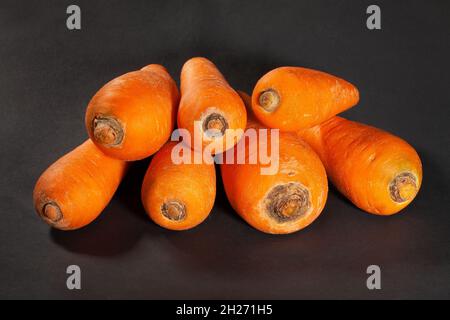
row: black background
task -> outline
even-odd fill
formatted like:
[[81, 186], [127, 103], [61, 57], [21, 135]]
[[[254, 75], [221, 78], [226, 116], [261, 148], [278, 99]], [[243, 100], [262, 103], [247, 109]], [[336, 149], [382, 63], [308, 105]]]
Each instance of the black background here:
[[[450, 90], [450, 1], [97, 1], [10, 1], [0, 0], [0, 197], [0, 298], [255, 298], [450, 298], [449, 126]], [[71, 232], [53, 231], [34, 214], [31, 196], [35, 181], [48, 165], [86, 139], [84, 112], [90, 97], [105, 83], [116, 76], [151, 63], [164, 64], [178, 82], [181, 65], [190, 57], [203, 55], [213, 60], [234, 87], [249, 92], [260, 76], [276, 66], [295, 65], [320, 69], [345, 78], [358, 86], [361, 96], [360, 105], [345, 113], [347, 117], [383, 128], [404, 138], [418, 150], [424, 164], [424, 183], [416, 200], [399, 215], [384, 218], [367, 214], [357, 209], [332, 189], [325, 209], [319, 219], [305, 230], [288, 236], [270, 236], [252, 229], [233, 212], [224, 195], [220, 179], [215, 208], [205, 223], [188, 232], [171, 232], [158, 227], [147, 218], [140, 202], [140, 185], [149, 160], [135, 164], [113, 200], [98, 220], [82, 230]], [[73, 263], [82, 267], [82, 291], [69, 291], [66, 287], [66, 267]], [[66, 7], [77, 3], [82, 9], [82, 31], [69, 31], [66, 27]], [[366, 7], [375, 2], [382, 9], [382, 30], [371, 31], [366, 28]], [[366, 268], [373, 263], [382, 268], [382, 291], [369, 291], [366, 287]]]

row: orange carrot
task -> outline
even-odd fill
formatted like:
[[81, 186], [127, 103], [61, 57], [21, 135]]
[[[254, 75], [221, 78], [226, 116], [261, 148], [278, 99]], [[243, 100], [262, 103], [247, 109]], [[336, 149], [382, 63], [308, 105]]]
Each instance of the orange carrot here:
[[[223, 76], [213, 63], [204, 58], [197, 57], [189, 60], [184, 64], [181, 74], [181, 98], [178, 115], [178, 127], [189, 130], [191, 137], [191, 141], [185, 141], [198, 151], [207, 145], [211, 147], [212, 153], [219, 153], [224, 151], [228, 147], [232, 147], [239, 140], [246, 125], [246, 113], [244, 105], [236, 91], [232, 89]], [[233, 132], [226, 129], [241, 129], [242, 133], [231, 136]]]
[[283, 131], [296, 131], [314, 126], [355, 105], [359, 100], [359, 94], [357, 88], [345, 80], [320, 71], [297, 67], [281, 67], [271, 71], [263, 76], [257, 83], [254, 89], [252, 97], [252, 106], [256, 117], [263, 125], [273, 128], [278, 128]]
[[73, 230], [86, 226], [99, 216], [102, 211], [110, 201], [121, 181], [126, 171], [126, 162], [105, 156], [90, 140], [88, 140], [55, 162], [41, 175], [36, 184], [33, 194], [34, 205], [37, 212], [44, 221], [55, 228], [63, 230]]
[[[177, 145], [175, 142], [169, 142], [154, 156], [144, 178], [141, 195], [144, 207], [150, 218], [159, 225], [165, 228], [173, 230], [184, 230], [192, 228], [196, 226], [206, 219], [212, 209], [215, 200], [216, 190], [216, 177], [214, 164], [211, 157], [210, 162], [205, 162], [198, 164], [190, 163], [192, 164], [183, 163], [175, 164], [172, 158], [172, 153]], [[193, 157], [189, 157], [192, 162]]]
[[321, 158], [324, 164], [331, 181], [337, 188], [342, 193], [358, 207], [370, 213], [381, 215], [390, 215], [398, 212], [407, 206], [415, 197], [421, 185], [422, 179], [422, 167], [420, 159], [416, 151], [406, 142], [400, 138], [376, 128], [339, 117], [334, 117], [326, 122], [312, 128], [300, 131], [299, 136], [305, 140], [314, 148]]
[[[250, 163], [252, 144], [256, 142], [258, 153], [266, 147], [273, 158], [275, 151], [272, 147], [272, 140], [277, 137], [269, 131], [267, 140], [259, 140], [261, 132], [257, 131], [258, 140], [252, 140], [243, 137], [234, 149], [234, 164], [226, 163], [221, 165], [222, 178], [227, 196], [232, 206], [245, 221], [258, 230], [273, 234], [283, 234], [295, 232], [308, 226], [319, 216], [324, 207], [327, 198], [328, 188], [325, 170], [319, 158], [307, 144], [302, 142], [294, 135], [290, 133], [281, 133], [279, 137], [279, 155], [278, 159], [279, 165], [278, 169], [273, 175], [263, 175], [261, 169], [267, 166], [259, 160], [255, 163]], [[245, 164], [237, 164], [238, 149], [245, 143]], [[248, 129], [264, 129], [249, 115], [249, 122]]]
[[153, 64], [145, 67], [138, 71], [131, 72], [114, 79], [101, 88], [92, 99], [87, 108], [85, 122], [90, 137], [103, 152], [109, 156], [124, 160], [137, 160], [145, 158], [156, 152], [169, 138], [174, 126], [179, 95], [178, 90], [174, 81], [163, 66]]

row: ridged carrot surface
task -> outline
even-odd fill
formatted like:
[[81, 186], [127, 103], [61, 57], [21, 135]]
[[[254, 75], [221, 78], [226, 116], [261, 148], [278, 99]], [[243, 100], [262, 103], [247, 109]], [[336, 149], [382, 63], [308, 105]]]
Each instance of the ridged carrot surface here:
[[[227, 196], [232, 206], [240, 216], [252, 226], [261, 231], [273, 234], [283, 234], [295, 232], [311, 224], [321, 213], [326, 203], [328, 188], [325, 170], [319, 158], [307, 144], [299, 140], [293, 133], [280, 133], [279, 140], [279, 165], [277, 171], [269, 175], [263, 175], [260, 169], [269, 167], [259, 161], [251, 165], [250, 159], [255, 149], [250, 140], [244, 136], [234, 149], [235, 164], [221, 164], [222, 178]], [[276, 150], [271, 148], [273, 136], [269, 131], [268, 140], [256, 140], [258, 153], [266, 147], [269, 155]], [[237, 164], [237, 150], [241, 144], [245, 144], [245, 164]], [[249, 116], [248, 129], [262, 129], [264, 128]], [[258, 130], [257, 135], [261, 135]]]
[[110, 201], [125, 173], [127, 166], [126, 162], [105, 156], [89, 139], [81, 145], [62, 157], [45, 170], [36, 183], [33, 194], [34, 206], [40, 217], [52, 227], [63, 230], [71, 230], [80, 228], [87, 225], [97, 218]]
[[310, 144], [320, 156], [326, 168], [328, 176], [337, 189], [361, 209], [374, 214], [383, 215], [390, 215], [398, 212], [407, 206], [415, 197], [422, 183], [422, 167], [420, 159], [415, 149], [402, 139], [380, 129], [338, 117], [334, 117], [326, 122], [312, 128], [300, 131], [299, 136]]

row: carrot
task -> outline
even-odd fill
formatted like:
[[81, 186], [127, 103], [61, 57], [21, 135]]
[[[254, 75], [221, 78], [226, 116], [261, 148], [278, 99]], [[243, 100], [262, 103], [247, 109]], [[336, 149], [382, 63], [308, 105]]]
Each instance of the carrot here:
[[126, 172], [126, 162], [105, 156], [89, 139], [82, 144], [52, 164], [40, 177], [35, 186], [33, 194], [34, 206], [39, 216], [52, 227], [63, 230], [73, 230], [86, 226], [99, 216], [111, 199]]
[[177, 143], [173, 142], [168, 142], [153, 158], [144, 178], [141, 193], [142, 201], [145, 209], [151, 219], [159, 225], [165, 228], [173, 230], [184, 230], [192, 228], [196, 226], [206, 219], [212, 209], [215, 200], [216, 190], [216, 179], [214, 163], [211, 157], [210, 162], [205, 162], [198, 164], [190, 163], [192, 164], [185, 163], [175, 164], [172, 158], [172, 152], [176, 152]]
[[416, 151], [406, 142], [398, 137], [376, 128], [339, 117], [334, 117], [326, 122], [312, 128], [300, 131], [299, 136], [305, 140], [314, 148], [321, 158], [324, 164], [331, 181], [337, 188], [342, 193], [358, 207], [367, 212], [380, 215], [389, 215], [397, 213], [408, 205], [415, 197], [421, 185], [422, 179], [422, 167], [420, 159]]
[[[232, 206], [245, 221], [258, 230], [273, 234], [283, 234], [295, 232], [308, 226], [319, 216], [325, 205], [328, 191], [327, 179], [325, 170], [319, 158], [311, 148], [291, 133], [280, 133], [279, 138], [279, 168], [273, 175], [263, 175], [261, 169], [267, 165], [259, 160], [255, 163], [250, 163], [252, 143], [256, 143], [259, 154], [263, 148], [268, 148], [268, 154], [276, 153], [272, 146], [272, 140], [278, 137], [269, 131], [267, 140], [260, 140], [261, 131], [257, 131], [258, 139], [252, 141], [244, 136], [234, 149], [234, 163], [225, 163], [221, 165], [222, 177], [226, 194]], [[237, 164], [237, 152], [243, 143], [245, 151], [245, 164]], [[249, 115], [248, 129], [264, 129]]]
[[145, 158], [156, 152], [168, 139], [173, 130], [179, 98], [178, 90], [174, 81], [163, 66], [153, 64], [145, 67], [140, 70], [131, 72], [114, 79], [101, 88], [94, 96], [87, 107], [85, 122], [90, 137], [101, 150], [109, 156], [123, 160], [137, 160]]
[[353, 106], [359, 101], [359, 93], [356, 87], [344, 80], [324, 72], [298, 67], [280, 67], [267, 73], [257, 82], [252, 95], [252, 106], [256, 117], [263, 125], [273, 128], [278, 128], [283, 131], [296, 131], [316, 125]]
[[[210, 61], [204, 58], [198, 57], [188, 60], [184, 65], [181, 72], [181, 99], [178, 114], [178, 127], [189, 130], [191, 138], [187, 143], [193, 148], [199, 150], [209, 145], [212, 153], [219, 153], [233, 146], [240, 138], [246, 125], [246, 111], [243, 103], [236, 91], [232, 89], [215, 65]], [[226, 129], [240, 129], [243, 131], [238, 133]]]

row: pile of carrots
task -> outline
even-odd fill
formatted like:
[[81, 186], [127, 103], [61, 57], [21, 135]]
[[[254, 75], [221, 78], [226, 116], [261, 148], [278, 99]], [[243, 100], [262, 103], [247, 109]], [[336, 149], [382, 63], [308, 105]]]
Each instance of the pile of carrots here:
[[[143, 181], [141, 192], [142, 203], [149, 217], [160, 226], [173, 230], [185, 230], [197, 226], [207, 218], [213, 207], [216, 195], [216, 171], [213, 158], [204, 162], [174, 163], [171, 156], [178, 143], [169, 140], [176, 127], [187, 130], [194, 139], [183, 141], [193, 151], [188, 157], [194, 157], [208, 146], [214, 155], [233, 153], [243, 143], [248, 158], [254, 147], [241, 135], [230, 136], [231, 128], [243, 132], [249, 129], [279, 129], [279, 165], [276, 174], [267, 175], [260, 173], [264, 163], [222, 163], [220, 167], [225, 192], [233, 208], [248, 224], [261, 231], [273, 234], [291, 233], [307, 227], [320, 215], [326, 204], [329, 179], [340, 192], [361, 210], [378, 215], [392, 215], [406, 207], [417, 196], [422, 180], [422, 165], [417, 152], [404, 140], [380, 129], [345, 119], [336, 115], [356, 105], [359, 100], [359, 93], [356, 87], [345, 80], [323, 72], [299, 67], [280, 67], [269, 72], [258, 80], [251, 96], [233, 89], [215, 65], [205, 58], [197, 57], [187, 61], [182, 68], [179, 91], [175, 82], [163, 66], [154, 64], [118, 77], [104, 85], [93, 97], [87, 107], [85, 122], [89, 139], [51, 165], [38, 179], [33, 194], [34, 206], [39, 216], [52, 227], [64, 230], [73, 230], [86, 226], [98, 217], [111, 200], [126, 172], [130, 162], [153, 156]], [[256, 144], [270, 143], [256, 138]], [[233, 148], [225, 148], [230, 138]]]

